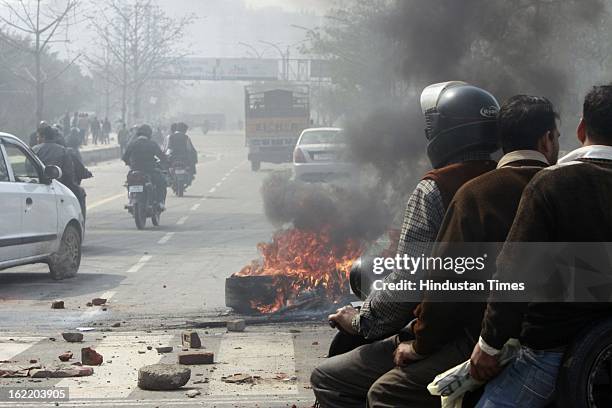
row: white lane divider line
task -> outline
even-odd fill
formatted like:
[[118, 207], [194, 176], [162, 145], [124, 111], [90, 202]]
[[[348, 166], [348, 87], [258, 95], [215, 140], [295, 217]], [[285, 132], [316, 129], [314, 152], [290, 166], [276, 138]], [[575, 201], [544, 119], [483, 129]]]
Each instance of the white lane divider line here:
[[212, 193], [216, 192], [216, 187], [214, 187], [210, 189], [209, 192], [210, 193]]
[[126, 271], [128, 273], [135, 273], [139, 271], [143, 266], [152, 259], [152, 255], [145, 255], [141, 257], [139, 261]]
[[215, 361], [225, 363], [217, 365], [217, 369], [210, 377], [208, 395], [243, 395], [298, 394], [298, 388], [294, 381], [281, 386], [273, 382], [268, 382], [261, 384], [255, 384], [248, 388], [237, 384], [224, 383], [223, 378], [239, 372], [249, 375], [258, 375], [258, 373], [285, 373], [289, 377], [293, 377], [296, 371], [295, 362], [295, 353], [293, 339], [289, 333], [251, 333], [244, 335], [229, 333], [223, 336]]
[[221, 179], [221, 183], [222, 182], [226, 181], [228, 176], [227, 175], [225, 176]]
[[198, 204], [194, 204], [191, 208], [190, 210], [192, 211], [196, 211], [200, 206], [202, 204], [196, 203]]
[[101, 354], [107, 359], [112, 360], [112, 364], [105, 363], [95, 369], [95, 375], [89, 377], [69, 378], [62, 379], [56, 385], [62, 387], [69, 387], [69, 394], [72, 399], [99, 399], [126, 398], [137, 388], [138, 368], [143, 366], [158, 363], [163, 357], [154, 350], [147, 351], [146, 345], [171, 344], [175, 336], [170, 335], [144, 335], [140, 334], [136, 337], [132, 335], [109, 335], [95, 346], [96, 351]]
[[158, 242], [158, 244], [162, 245], [167, 243], [175, 234], [174, 232], [169, 232], [163, 236]]
[[217, 184], [214, 186], [219, 187], [222, 185], [222, 182], [217, 182], [219, 183], [215, 183]]
[[[86, 311], [81, 315], [81, 319], [86, 320], [86, 319], [90, 319], [94, 316], [102, 312], [103, 312], [101, 307], [95, 307], [91, 309]], [[116, 293], [116, 291], [108, 291], [99, 296], [99, 297], [103, 299], [110, 300]]]
[[125, 193], [121, 193], [107, 198], [87, 205], [87, 210], [89, 211], [113, 201], [125, 196], [126, 195]]
[[188, 218], [188, 216], [185, 216], [181, 218], [177, 221], [177, 225], [184, 225], [186, 222]]
[[0, 337], [0, 361], [8, 361], [12, 359], [25, 351], [40, 341], [44, 339], [43, 337]]

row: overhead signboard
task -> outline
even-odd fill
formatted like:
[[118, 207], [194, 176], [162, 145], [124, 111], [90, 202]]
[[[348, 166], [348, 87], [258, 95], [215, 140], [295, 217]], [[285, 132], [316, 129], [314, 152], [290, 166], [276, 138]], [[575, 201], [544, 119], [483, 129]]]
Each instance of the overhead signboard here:
[[169, 64], [167, 69], [158, 76], [159, 79], [190, 80], [243, 80], [247, 81], [266, 80], [278, 80], [279, 76], [279, 61], [275, 59], [224, 58], [213, 58], [192, 57], [180, 59], [176, 62]]

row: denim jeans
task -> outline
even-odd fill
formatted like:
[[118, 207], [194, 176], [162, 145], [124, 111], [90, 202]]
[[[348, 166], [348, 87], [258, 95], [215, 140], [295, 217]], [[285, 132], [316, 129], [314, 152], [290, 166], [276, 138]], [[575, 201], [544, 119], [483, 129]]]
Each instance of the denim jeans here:
[[483, 395], [475, 408], [534, 408], [545, 407], [553, 400], [557, 376], [562, 362], [563, 352], [556, 352], [538, 351], [523, 347], [515, 360], [508, 365], [501, 373], [487, 384]]

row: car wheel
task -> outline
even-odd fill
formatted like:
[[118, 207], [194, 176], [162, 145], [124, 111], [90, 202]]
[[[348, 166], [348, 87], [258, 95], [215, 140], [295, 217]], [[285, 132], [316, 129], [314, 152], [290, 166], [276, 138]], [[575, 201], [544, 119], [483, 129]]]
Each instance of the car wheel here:
[[82, 241], [80, 231], [73, 225], [68, 225], [65, 230], [61, 241], [59, 250], [50, 256], [48, 263], [51, 277], [55, 280], [60, 280], [74, 277], [77, 273], [79, 269], [81, 260], [81, 247]]
[[568, 349], [566, 358], [561, 368], [557, 384], [557, 399], [556, 406], [560, 407], [585, 408], [599, 408], [610, 407], [612, 403], [612, 394], [610, 390], [612, 383], [612, 319], [608, 319], [592, 327], [581, 335], [576, 336], [577, 342]]
[[258, 161], [251, 161], [251, 170], [255, 172], [259, 171], [261, 166], [261, 163]]

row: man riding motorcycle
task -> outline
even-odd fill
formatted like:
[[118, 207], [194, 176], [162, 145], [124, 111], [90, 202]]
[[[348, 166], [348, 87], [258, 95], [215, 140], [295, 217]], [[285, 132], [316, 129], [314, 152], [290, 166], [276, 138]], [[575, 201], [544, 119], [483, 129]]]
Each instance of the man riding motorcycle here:
[[198, 161], [197, 152], [187, 134], [189, 128], [187, 124], [181, 122], [172, 125], [171, 130], [174, 130], [169, 136], [164, 147], [165, 152], [169, 158], [171, 163], [179, 161], [186, 164], [192, 177], [196, 174], [196, 165]]
[[80, 204], [84, 219], [86, 216], [86, 191], [80, 186], [81, 180], [93, 177], [93, 175], [86, 169], [81, 160], [72, 149], [65, 147], [61, 144], [63, 140], [58, 138], [58, 130], [42, 122], [37, 131], [39, 143], [33, 147], [33, 150], [45, 165], [57, 165], [62, 171], [62, 176], [59, 181], [71, 190], [78, 200]]
[[167, 184], [166, 179], [158, 167], [158, 160], [163, 165], [167, 165], [168, 161], [166, 156], [162, 151], [158, 144], [151, 140], [153, 132], [149, 125], [144, 124], [137, 129], [135, 137], [128, 145], [122, 159], [129, 166], [131, 170], [141, 171], [149, 175], [151, 182], [155, 185], [156, 189], [159, 206], [162, 211], [165, 209], [165, 202], [167, 190]]

